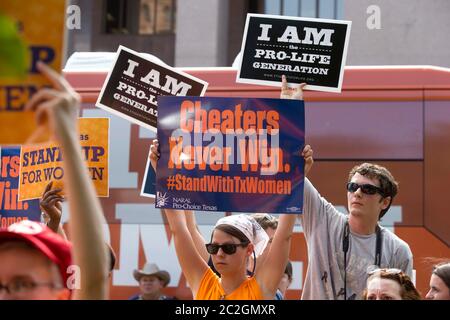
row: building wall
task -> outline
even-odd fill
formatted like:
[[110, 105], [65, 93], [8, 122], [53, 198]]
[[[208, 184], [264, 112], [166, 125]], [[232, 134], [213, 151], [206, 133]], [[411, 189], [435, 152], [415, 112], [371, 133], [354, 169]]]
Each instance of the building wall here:
[[231, 66], [235, 58], [240, 51], [242, 42], [242, 38], [246, 19], [246, 15], [248, 11], [252, 9], [247, 1], [241, 1], [231, 0], [229, 6], [229, 13], [228, 36], [228, 53], [227, 60], [225, 66]]
[[[344, 19], [352, 21], [352, 27], [347, 61], [347, 65], [430, 65], [450, 67], [450, 44], [448, 32], [450, 17], [450, 1], [446, 0], [358, 0], [344, 0]], [[370, 15], [365, 12], [370, 5], [377, 5], [380, 9], [381, 28], [372, 30], [367, 27], [367, 21]]]
[[[169, 64], [179, 67], [199, 67], [230, 66], [239, 51], [247, 12], [264, 12], [264, 0], [176, 0], [176, 34], [153, 35], [155, 36], [106, 34], [102, 31], [103, 21], [104, 1], [72, 0], [70, 3], [79, 5], [82, 13], [81, 30], [72, 30], [68, 32], [68, 55], [75, 51], [115, 51], [120, 43], [137, 51], [154, 54]], [[432, 65], [450, 67], [450, 44], [447, 33], [450, 17], [450, 0], [343, 0], [343, 19], [353, 21], [348, 54], [347, 65]], [[367, 8], [375, 4], [380, 10], [380, 29], [369, 29], [367, 23], [372, 14], [367, 12]]]
[[228, 47], [228, 25], [229, 17], [228, 12], [229, 4], [229, 0], [177, 0], [176, 30], [175, 55], [175, 67], [198, 67], [225, 66], [227, 63]]
[[[115, 52], [120, 44], [136, 51], [148, 53], [155, 55], [169, 65], [173, 65], [175, 58], [175, 34], [162, 34], [150, 35], [128, 34], [107, 34], [104, 30], [104, 23], [105, 1], [77, 0], [72, 0], [71, 4], [78, 5], [81, 10], [81, 30], [71, 30], [67, 32], [68, 36], [67, 49], [67, 57], [75, 51], [100, 51]], [[138, 13], [137, 0], [128, 0], [136, 3], [136, 6], [130, 6], [129, 17], [139, 18]]]

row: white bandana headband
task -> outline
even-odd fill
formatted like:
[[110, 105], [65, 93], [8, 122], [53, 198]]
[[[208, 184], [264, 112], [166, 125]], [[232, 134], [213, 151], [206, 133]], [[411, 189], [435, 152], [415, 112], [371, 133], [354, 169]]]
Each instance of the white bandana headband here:
[[269, 237], [262, 227], [259, 225], [253, 217], [243, 214], [233, 215], [224, 217], [218, 220], [215, 226], [216, 227], [219, 225], [229, 225], [236, 228], [244, 234], [251, 242], [254, 246], [255, 256], [257, 257], [262, 254], [265, 248], [269, 241]]

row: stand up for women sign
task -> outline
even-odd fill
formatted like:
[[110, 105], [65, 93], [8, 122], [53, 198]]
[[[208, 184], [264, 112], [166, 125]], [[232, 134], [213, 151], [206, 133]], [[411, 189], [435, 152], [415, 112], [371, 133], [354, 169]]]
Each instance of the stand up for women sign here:
[[[44, 144], [28, 145], [21, 146], [20, 160], [19, 200], [23, 200], [36, 199], [41, 197], [48, 183], [53, 182], [53, 188], [63, 188], [63, 182], [64, 172], [63, 163], [64, 159], [59, 145], [55, 142], [49, 142]], [[109, 118], [78, 118], [79, 138], [82, 152], [89, 175], [95, 187], [98, 197], [109, 197]]]
[[334, 92], [341, 92], [345, 62], [351, 25], [351, 21], [304, 18], [255, 14], [248, 14], [246, 22], [241, 51], [242, 57], [236, 81], [244, 83], [281, 86], [281, 75], [286, 75], [288, 83], [307, 83], [306, 89]]
[[186, 210], [285, 213], [301, 213], [303, 201], [303, 158], [300, 153], [304, 145], [304, 101], [294, 100], [237, 98], [175, 97], [159, 97], [158, 101], [160, 108], [157, 133], [160, 144], [161, 157], [158, 163], [156, 191], [156, 207]]

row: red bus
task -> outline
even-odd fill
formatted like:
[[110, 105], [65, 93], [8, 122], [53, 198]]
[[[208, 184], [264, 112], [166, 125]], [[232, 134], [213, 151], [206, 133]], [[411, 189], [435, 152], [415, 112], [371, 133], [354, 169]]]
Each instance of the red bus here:
[[[335, 205], [346, 211], [346, 195], [345, 184], [349, 170], [356, 164], [363, 162], [374, 162], [386, 166], [399, 182], [399, 194], [382, 222], [409, 244], [413, 253], [416, 285], [424, 297], [427, 291], [432, 265], [427, 258], [450, 258], [450, 203], [446, 202], [447, 183], [450, 179], [450, 69], [427, 66], [383, 67], [346, 67], [342, 94], [305, 91], [306, 127], [306, 141], [314, 148], [315, 162], [310, 174], [310, 179], [322, 195]], [[154, 263], [171, 274], [172, 279], [165, 292], [183, 299], [191, 299], [191, 294], [179, 267], [171, 237], [162, 213], [154, 208], [153, 199], [139, 196], [150, 145], [153, 135], [150, 131], [96, 108], [95, 103], [106, 76], [106, 72], [76, 72], [65, 69], [65, 76], [83, 98], [82, 116], [107, 116], [111, 118], [110, 137], [110, 196], [101, 200], [108, 223], [105, 229], [118, 258], [111, 280], [111, 299], [126, 299], [140, 290], [132, 275], [134, 269], [141, 268], [146, 261]], [[236, 70], [229, 68], [209, 68], [187, 69], [182, 70], [208, 82], [207, 96], [279, 97], [279, 88], [235, 83]], [[285, 298], [299, 299], [307, 266], [307, 250], [301, 226], [295, 228], [290, 257], [294, 266], [294, 281]], [[200, 212], [197, 216], [200, 229], [208, 240], [210, 230], [221, 213], [205, 215]]]

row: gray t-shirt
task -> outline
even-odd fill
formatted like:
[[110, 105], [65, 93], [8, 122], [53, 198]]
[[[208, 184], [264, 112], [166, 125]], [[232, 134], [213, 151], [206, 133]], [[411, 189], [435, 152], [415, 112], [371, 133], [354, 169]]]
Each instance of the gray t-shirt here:
[[[310, 300], [314, 299], [323, 300], [344, 299], [344, 254], [342, 248], [343, 236], [347, 215], [336, 210], [336, 208], [321, 196], [308, 179], [305, 179], [304, 192], [304, 210], [301, 218], [308, 249], [308, 266], [301, 299]], [[376, 233], [369, 235], [358, 235], [350, 232], [350, 243], [347, 255], [347, 299], [361, 299], [366, 285], [368, 267], [374, 267], [376, 243]], [[381, 263], [381, 268], [399, 268], [411, 277], [412, 273], [412, 253], [407, 243], [385, 228], [381, 227], [382, 236]]]

